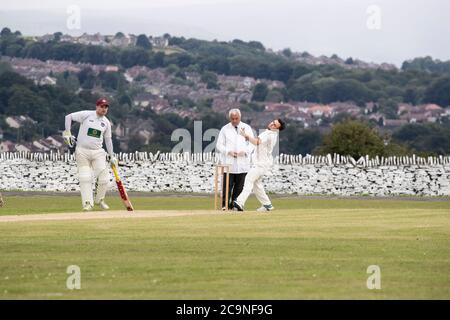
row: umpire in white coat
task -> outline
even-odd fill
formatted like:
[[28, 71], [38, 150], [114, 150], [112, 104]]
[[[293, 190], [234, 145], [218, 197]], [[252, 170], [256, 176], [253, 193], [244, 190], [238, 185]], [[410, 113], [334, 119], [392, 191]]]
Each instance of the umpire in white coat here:
[[239, 109], [233, 109], [229, 111], [229, 118], [230, 122], [221, 128], [216, 145], [216, 151], [220, 153], [221, 157], [221, 164], [230, 165], [229, 192], [229, 203], [225, 204], [226, 181], [225, 174], [223, 178], [222, 199], [222, 209], [226, 211], [227, 205], [230, 210], [233, 202], [237, 199], [238, 195], [242, 192], [246, 175], [250, 168], [250, 156], [254, 148], [253, 145], [240, 134], [241, 130], [243, 130], [253, 137], [253, 132], [251, 127], [247, 124], [241, 121], [241, 113]]

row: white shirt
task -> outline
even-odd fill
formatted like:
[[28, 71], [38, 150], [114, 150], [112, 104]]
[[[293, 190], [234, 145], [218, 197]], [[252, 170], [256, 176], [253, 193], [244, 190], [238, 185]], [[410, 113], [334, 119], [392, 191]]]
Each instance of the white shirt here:
[[[243, 136], [239, 134], [240, 130], [244, 128], [246, 133], [254, 137], [253, 132], [251, 127], [247, 124], [241, 121], [236, 129], [231, 123], [229, 123], [221, 128], [216, 145], [216, 149], [221, 155], [221, 164], [225, 164], [230, 165], [230, 172], [234, 174], [247, 173], [250, 168], [250, 155], [254, 148], [252, 144], [245, 140]], [[241, 152], [243, 151], [247, 154], [244, 156], [235, 158], [227, 154], [230, 152]]]
[[72, 120], [81, 123], [77, 139], [77, 146], [83, 148], [91, 150], [97, 150], [102, 148], [104, 138], [112, 138], [111, 129], [111, 125], [109, 120], [104, 116], [98, 116], [96, 111], [79, 111], [69, 115]]
[[267, 129], [267, 130], [261, 133], [258, 137], [260, 140], [260, 144], [256, 146], [255, 150], [252, 155], [252, 164], [256, 166], [268, 168], [273, 164], [273, 157], [272, 153], [275, 146], [278, 140], [278, 130], [271, 130]]

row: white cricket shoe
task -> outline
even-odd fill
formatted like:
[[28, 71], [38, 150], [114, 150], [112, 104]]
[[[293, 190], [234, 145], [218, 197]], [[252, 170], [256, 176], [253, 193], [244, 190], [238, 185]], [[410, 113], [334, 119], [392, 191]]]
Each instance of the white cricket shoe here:
[[93, 206], [90, 204], [92, 203], [86, 202], [84, 206], [83, 207], [83, 211], [91, 211], [93, 210]]
[[100, 206], [102, 210], [109, 210], [109, 207], [104, 200], [103, 198], [99, 203], [96, 204]]
[[264, 212], [273, 211], [275, 209], [271, 204], [269, 205], [264, 205], [257, 209], [256, 211], [260, 212]]

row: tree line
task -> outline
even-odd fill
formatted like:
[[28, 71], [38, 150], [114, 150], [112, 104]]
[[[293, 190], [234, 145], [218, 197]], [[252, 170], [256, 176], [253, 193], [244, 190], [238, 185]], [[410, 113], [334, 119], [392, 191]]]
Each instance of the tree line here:
[[[389, 118], [397, 118], [397, 104], [404, 103], [418, 104], [425, 103], [435, 103], [443, 107], [450, 106], [450, 75], [439, 70], [443, 68], [417, 68], [418, 62], [404, 64], [402, 70], [360, 69], [346, 69], [338, 65], [307, 65], [296, 61], [288, 55], [267, 52], [262, 44], [255, 41], [245, 42], [237, 39], [230, 42], [208, 41], [167, 36], [170, 45], [179, 47], [184, 51], [168, 55], [161, 51], [155, 51], [145, 45], [126, 48], [108, 47], [62, 42], [56, 39], [46, 42], [38, 42], [24, 38], [20, 33], [4, 28], [0, 35], [0, 51], [2, 55], [25, 58], [36, 58], [44, 61], [49, 59], [96, 64], [112, 64], [127, 68], [138, 65], [152, 68], [176, 66], [182, 71], [197, 71], [201, 73], [210, 72], [217, 74], [247, 76], [255, 78], [281, 81], [286, 84], [286, 89], [265, 93], [265, 88], [260, 88], [256, 100], [303, 101], [322, 103], [353, 101], [361, 106], [368, 102], [378, 103], [381, 112]], [[215, 88], [214, 82], [210, 82], [210, 88]]]

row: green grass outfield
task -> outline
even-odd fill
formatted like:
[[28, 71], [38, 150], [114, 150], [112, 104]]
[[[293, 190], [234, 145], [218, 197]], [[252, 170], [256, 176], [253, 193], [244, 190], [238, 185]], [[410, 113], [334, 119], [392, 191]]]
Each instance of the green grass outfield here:
[[[0, 298], [5, 299], [407, 299], [450, 299], [450, 201], [416, 201], [402, 200], [273, 198], [276, 211], [266, 214], [253, 212], [222, 214], [213, 212], [209, 214], [151, 218], [20, 222], [0, 222]], [[73, 196], [8, 196], [5, 207], [0, 209], [0, 215], [73, 212], [80, 210], [80, 199]], [[188, 197], [181, 195], [172, 197], [133, 197], [133, 203], [138, 210], [210, 210], [212, 205], [212, 197]], [[81, 290], [66, 289], [66, 267], [77, 264], [81, 269]], [[381, 290], [369, 290], [366, 286], [368, 265], [378, 265], [381, 269]], [[113, 210], [123, 209], [116, 195], [109, 201]], [[247, 205], [248, 210], [258, 207], [253, 197]]]

